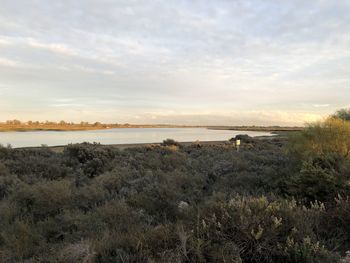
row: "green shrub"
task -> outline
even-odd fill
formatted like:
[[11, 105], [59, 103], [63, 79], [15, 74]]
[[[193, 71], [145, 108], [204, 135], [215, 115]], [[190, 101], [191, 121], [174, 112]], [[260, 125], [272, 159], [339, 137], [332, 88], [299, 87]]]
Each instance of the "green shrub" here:
[[350, 224], [349, 226], [350, 218], [350, 196], [342, 196], [340, 195], [335, 198], [335, 205], [330, 206], [325, 216], [321, 218], [322, 227], [321, 231], [325, 241], [329, 244], [329, 247], [339, 248], [344, 251], [349, 250], [350, 244]]
[[71, 206], [71, 184], [67, 181], [49, 181], [47, 182], [43, 182], [33, 185], [23, 184], [19, 185], [17, 190], [11, 197], [11, 201], [16, 204], [18, 208], [22, 215], [31, 218], [35, 221], [42, 220], [50, 216], [58, 215], [64, 208]]
[[325, 260], [320, 262], [332, 262], [337, 259], [337, 255], [335, 255], [324, 247], [317, 239], [317, 233], [313, 230], [320, 226], [317, 218], [324, 212], [324, 206], [321, 204], [315, 204], [309, 209], [297, 205], [295, 201], [280, 200], [270, 201], [264, 197], [257, 198], [247, 197], [237, 197], [227, 202], [222, 200], [209, 203], [200, 210], [201, 211], [195, 223], [187, 232], [191, 234], [189, 240], [190, 247], [188, 251], [193, 251], [193, 256], [196, 261], [210, 262], [212, 259], [211, 251], [215, 251], [215, 247], [227, 244], [232, 244], [237, 247], [237, 253], [236, 258], [240, 257], [243, 262], [316, 262], [321, 259]]
[[29, 221], [17, 220], [12, 223], [12, 224], [7, 226], [7, 229], [1, 229], [1, 234], [2, 244], [1, 249], [6, 248], [5, 252], [0, 250], [0, 254], [2, 255], [2, 262], [23, 262], [24, 259], [29, 258], [39, 253], [37, 251], [44, 251], [46, 247], [46, 243], [37, 231]]
[[[230, 145], [196, 145], [135, 147], [120, 151], [113, 148], [95, 144], [70, 145], [61, 153], [51, 151], [47, 148], [35, 149], [20, 149], [0, 148], [0, 256], [2, 262], [220, 262], [335, 262], [350, 246], [349, 211], [350, 207], [348, 197], [350, 163], [348, 158], [336, 153], [302, 155], [295, 166], [291, 155], [286, 154], [282, 146], [286, 143], [285, 139], [277, 137], [273, 139], [251, 139], [250, 146], [238, 152]], [[342, 195], [334, 200], [338, 192]]]
[[11, 195], [16, 189], [20, 182], [16, 175], [3, 175], [5, 174], [4, 172], [2, 176], [1, 174], [0, 177], [0, 200]]
[[345, 158], [350, 158], [350, 122], [341, 120], [337, 118], [329, 118], [324, 121], [310, 124], [301, 132], [289, 138], [289, 152], [298, 158], [304, 160], [314, 156], [319, 156], [324, 157], [328, 155], [338, 155]]
[[92, 144], [86, 143], [81, 144], [72, 144], [65, 147], [64, 152], [64, 156], [68, 165], [70, 166], [77, 167], [81, 168], [84, 172], [85, 175], [89, 177], [93, 177], [102, 173], [108, 169], [111, 161], [115, 156], [114, 152], [111, 148], [107, 147], [103, 147], [96, 143]]
[[163, 141], [162, 145], [165, 146], [180, 146], [180, 144], [176, 141], [172, 139], [167, 139]]
[[350, 109], [341, 109], [336, 112], [336, 113], [332, 115], [332, 117], [341, 119], [342, 120], [346, 121], [350, 121]]
[[315, 200], [326, 201], [331, 201], [339, 194], [346, 195], [350, 194], [350, 161], [338, 155], [327, 155], [329, 156], [312, 157], [307, 160], [303, 161], [300, 171], [289, 178], [286, 182], [287, 184], [286, 191], [290, 194], [308, 203]]

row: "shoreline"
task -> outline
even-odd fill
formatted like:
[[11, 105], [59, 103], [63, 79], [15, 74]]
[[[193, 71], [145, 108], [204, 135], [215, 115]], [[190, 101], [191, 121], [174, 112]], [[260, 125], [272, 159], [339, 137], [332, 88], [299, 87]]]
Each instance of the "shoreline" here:
[[[110, 147], [122, 150], [130, 148], [144, 147], [161, 146], [163, 142], [151, 142], [149, 143], [138, 143], [116, 144], [98, 144], [99, 147]], [[178, 142], [180, 145], [185, 146], [189, 146], [193, 144], [197, 144], [209, 146], [216, 146], [225, 145], [229, 143], [229, 140], [219, 140], [217, 141], [190, 141]], [[67, 145], [44, 146], [39, 146], [17, 147], [13, 147], [13, 149], [34, 150], [42, 149], [43, 148], [47, 148], [55, 152], [61, 152], [70, 144], [65, 144]], [[257, 136], [252, 138], [254, 138], [259, 140], [270, 139], [280, 138], [284, 136], [276, 134], [275, 135], [267, 136]]]
[[304, 129], [303, 127], [277, 127], [273, 126], [269, 127], [259, 126], [182, 126], [152, 125], [129, 125], [131, 126], [109, 127], [68, 127], [70, 128], [64, 127], [60, 128], [58, 127], [52, 128], [54, 127], [46, 127], [48, 128], [42, 127], [33, 128], [23, 127], [18, 127], [8, 128], [0, 127], [0, 133], [7, 132], [40, 132], [44, 131], [49, 132], [64, 132], [87, 131], [103, 130], [118, 129], [132, 129], [130, 128], [136, 129], [143, 128], [141, 129], [162, 128], [203, 128], [211, 130], [222, 130], [245, 131], [270, 132], [272, 133], [285, 132], [295, 132], [300, 131]]
[[[120, 149], [133, 148], [139, 147], [154, 146], [161, 146], [162, 142], [151, 142], [149, 143], [137, 143], [117, 144], [98, 144], [98, 146], [103, 147], [111, 147]], [[189, 141], [185, 142], [177, 142], [180, 144], [186, 146], [196, 143], [198, 143], [204, 145], [215, 145], [227, 143], [229, 141]], [[48, 148], [52, 150], [57, 150], [62, 149], [66, 147], [71, 144], [66, 144], [66, 145], [46, 146], [39, 146], [19, 147], [14, 147], [14, 149], [35, 149]]]

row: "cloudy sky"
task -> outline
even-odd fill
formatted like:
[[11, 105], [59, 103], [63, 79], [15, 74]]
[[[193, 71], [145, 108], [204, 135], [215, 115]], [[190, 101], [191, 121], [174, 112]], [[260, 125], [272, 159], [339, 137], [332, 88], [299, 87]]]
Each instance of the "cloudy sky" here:
[[200, 124], [216, 124], [299, 125], [326, 115], [340, 108], [350, 106], [350, 0], [215, 0], [171, 0], [167, 1], [105, 0], [0, 0], [0, 122], [7, 119], [36, 120], [100, 121], [106, 122]]

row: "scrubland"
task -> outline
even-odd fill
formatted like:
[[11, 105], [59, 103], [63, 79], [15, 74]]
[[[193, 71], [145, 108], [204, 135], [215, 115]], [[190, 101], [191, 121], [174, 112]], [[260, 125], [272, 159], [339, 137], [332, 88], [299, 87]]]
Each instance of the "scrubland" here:
[[186, 146], [169, 139], [159, 146], [146, 146], [120, 150], [116, 148], [86, 143], [66, 146], [63, 152], [55, 152], [46, 147], [38, 149], [12, 149], [8, 147], [0, 147], [0, 262], [293, 262], [297, 263], [336, 262], [346, 262], [345, 254], [350, 248], [350, 157], [350, 129], [347, 121], [332, 117], [321, 123], [314, 124], [288, 138], [280, 137], [261, 139], [239, 136], [242, 143], [239, 152], [231, 142], [224, 145], [203, 145], [196, 143]]

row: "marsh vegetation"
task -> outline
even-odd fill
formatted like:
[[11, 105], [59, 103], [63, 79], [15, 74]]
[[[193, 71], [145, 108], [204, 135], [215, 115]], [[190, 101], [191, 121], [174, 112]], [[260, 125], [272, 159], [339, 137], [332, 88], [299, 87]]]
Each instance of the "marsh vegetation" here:
[[239, 152], [231, 142], [223, 145], [203, 145], [196, 143], [187, 146], [169, 139], [159, 146], [139, 147], [121, 150], [111, 147], [85, 143], [66, 146], [63, 152], [54, 152], [45, 146], [39, 149], [12, 149], [8, 147], [0, 147], [0, 255], [2, 262], [292, 262], [296, 263], [339, 262], [350, 247], [350, 155], [350, 123], [335, 116], [323, 122], [314, 124], [288, 139], [281, 137], [262, 139], [240, 136], [242, 144]]

